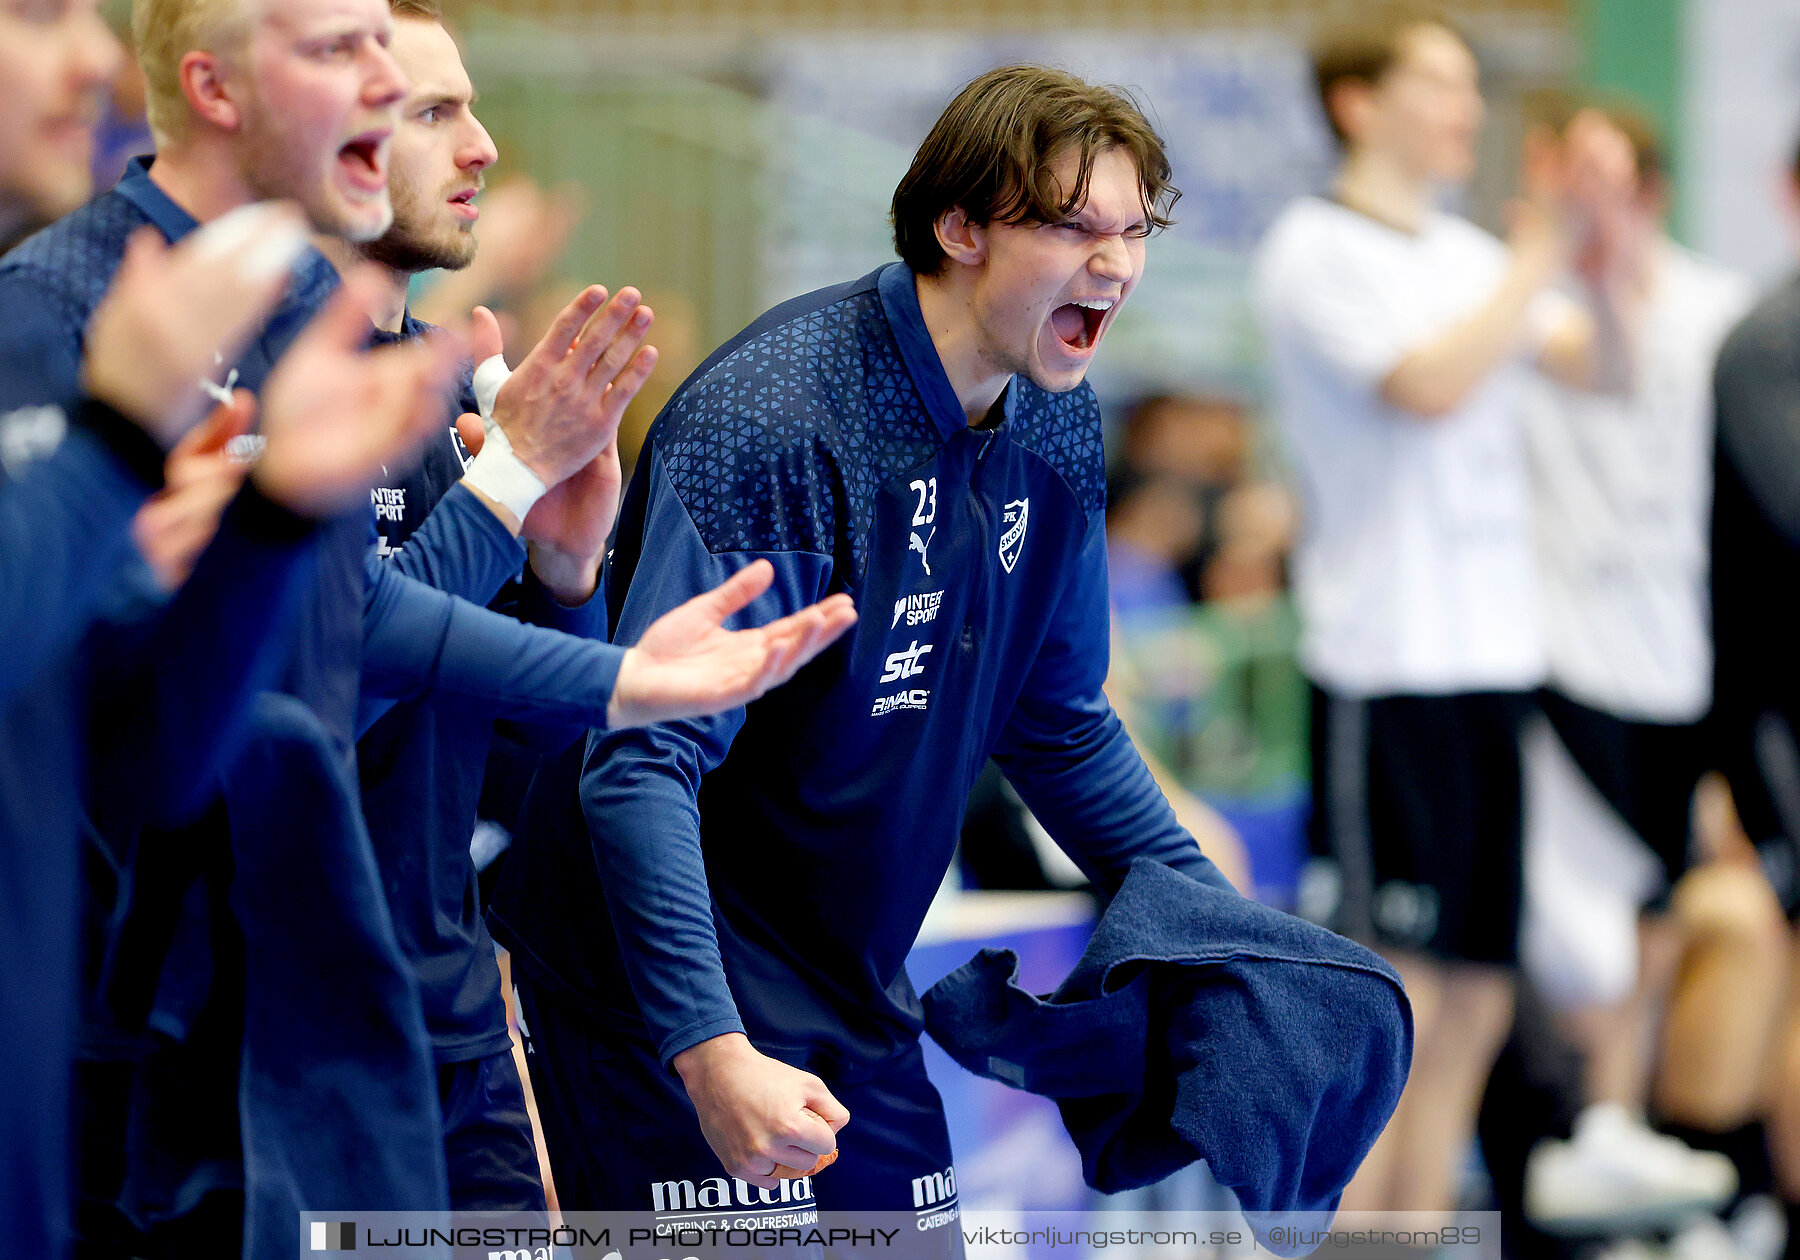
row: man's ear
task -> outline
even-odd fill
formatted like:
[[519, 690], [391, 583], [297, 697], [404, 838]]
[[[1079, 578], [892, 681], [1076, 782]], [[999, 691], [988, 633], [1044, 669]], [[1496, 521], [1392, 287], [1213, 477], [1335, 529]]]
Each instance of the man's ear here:
[[1331, 85], [1326, 94], [1326, 108], [1340, 131], [1353, 142], [1360, 138], [1367, 129], [1368, 118], [1374, 103], [1374, 87], [1369, 82], [1352, 77], [1342, 77]]
[[216, 53], [194, 49], [183, 56], [178, 67], [178, 81], [189, 106], [199, 118], [224, 131], [236, 131], [242, 123], [242, 111], [235, 94], [235, 84], [227, 82], [227, 66]]
[[936, 236], [941, 248], [952, 261], [972, 266], [981, 266], [986, 260], [988, 234], [986, 228], [971, 223], [961, 207], [954, 207], [940, 216], [934, 226]]

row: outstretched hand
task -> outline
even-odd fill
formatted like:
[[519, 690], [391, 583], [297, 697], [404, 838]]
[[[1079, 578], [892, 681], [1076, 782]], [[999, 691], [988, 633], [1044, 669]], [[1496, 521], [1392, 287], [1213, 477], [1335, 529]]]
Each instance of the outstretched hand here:
[[[592, 463], [607, 448], [613, 446], [626, 407], [646, 381], [657, 359], [653, 348], [641, 346], [654, 317], [636, 289], [626, 287], [608, 303], [606, 288], [591, 285], [572, 300], [499, 390], [492, 417], [506, 435], [516, 455], [546, 487], [554, 488]], [[487, 308], [475, 308], [470, 338], [482, 360], [497, 351], [499, 325]]]
[[608, 726], [627, 727], [705, 715], [743, 705], [788, 680], [853, 625], [857, 615], [849, 595], [837, 594], [768, 625], [736, 631], [725, 630], [723, 623], [767, 590], [773, 579], [773, 567], [759, 559], [713, 590], [692, 599], [659, 618], [625, 654], [608, 709]]

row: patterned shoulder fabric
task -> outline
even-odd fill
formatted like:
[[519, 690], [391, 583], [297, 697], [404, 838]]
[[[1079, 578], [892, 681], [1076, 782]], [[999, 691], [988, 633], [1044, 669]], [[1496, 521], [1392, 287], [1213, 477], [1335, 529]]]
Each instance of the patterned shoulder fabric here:
[[1039, 455], [1058, 472], [1085, 512], [1103, 509], [1105, 502], [1105, 457], [1098, 401], [1090, 385], [1084, 383], [1067, 393], [1050, 393], [1017, 376], [1012, 385], [1018, 392], [1012, 424], [1014, 440], [1022, 447]]
[[125, 198], [109, 192], [23, 241], [0, 261], [0, 275], [15, 272], [34, 281], [57, 302], [76, 335], [84, 333], [86, 321], [110, 285], [130, 233], [147, 222], [141, 211]]
[[801, 550], [831, 556], [852, 583], [860, 582], [876, 495], [892, 477], [931, 458], [940, 443], [906, 369], [873, 289], [795, 315], [747, 339], [683, 388], [660, 418], [654, 435], [672, 483], [709, 550]]

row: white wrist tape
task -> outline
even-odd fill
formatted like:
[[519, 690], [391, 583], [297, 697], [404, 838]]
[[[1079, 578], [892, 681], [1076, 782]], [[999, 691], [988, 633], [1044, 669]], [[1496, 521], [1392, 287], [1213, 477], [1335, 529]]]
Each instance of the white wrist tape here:
[[548, 488], [516, 455], [506, 434], [492, 417], [498, 391], [511, 374], [502, 357], [496, 354], [476, 367], [473, 386], [484, 427], [484, 442], [482, 448], [465, 470], [464, 479], [473, 488], [506, 507], [521, 522]]
[[500, 389], [510, 377], [511, 372], [501, 355], [495, 354], [475, 367], [473, 378], [473, 389], [484, 424], [490, 430], [495, 427], [492, 417], [497, 395]]

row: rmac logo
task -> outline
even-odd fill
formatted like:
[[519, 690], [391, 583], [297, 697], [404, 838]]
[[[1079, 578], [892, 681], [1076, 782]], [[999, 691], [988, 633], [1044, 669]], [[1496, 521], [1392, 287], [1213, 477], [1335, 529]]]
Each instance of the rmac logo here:
[[931, 693], [929, 689], [911, 689], [888, 696], [877, 698], [872, 707], [871, 717], [879, 717], [905, 710], [925, 710], [928, 706], [929, 698]]
[[889, 683], [913, 677], [925, 672], [920, 659], [933, 650], [933, 644], [920, 644], [915, 638], [908, 649], [891, 654], [885, 659], [886, 670], [878, 680], [882, 683]]
[[778, 1190], [754, 1187], [742, 1179], [715, 1177], [697, 1183], [687, 1180], [654, 1181], [650, 1186], [653, 1210], [659, 1213], [693, 1211], [697, 1209], [742, 1207], [751, 1208], [793, 1203], [806, 1203], [812, 1201], [811, 1178], [803, 1177], [782, 1180]]
[[911, 1180], [912, 1197], [915, 1208], [931, 1207], [955, 1198], [957, 1192], [954, 1167], [950, 1167], [939, 1173], [933, 1173]]
[[895, 601], [891, 629], [897, 626], [904, 616], [909, 626], [931, 623], [936, 619], [943, 599], [944, 591], [936, 591], [905, 596]]

